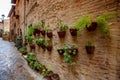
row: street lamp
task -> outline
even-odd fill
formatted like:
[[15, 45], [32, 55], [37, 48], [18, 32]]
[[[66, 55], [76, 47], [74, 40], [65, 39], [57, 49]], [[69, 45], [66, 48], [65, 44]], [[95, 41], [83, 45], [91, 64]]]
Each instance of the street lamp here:
[[2, 16], [3, 28], [3, 33], [4, 31], [4, 19], [5, 15], [4, 14], [0, 15]]

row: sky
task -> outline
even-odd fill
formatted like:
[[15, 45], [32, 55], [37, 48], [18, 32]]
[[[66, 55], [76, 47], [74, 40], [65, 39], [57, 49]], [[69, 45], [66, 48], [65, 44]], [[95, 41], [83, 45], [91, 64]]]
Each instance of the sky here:
[[0, 0], [0, 22], [2, 17], [1, 15], [4, 14], [5, 16], [4, 20], [5, 19], [8, 19], [8, 15], [11, 8], [11, 0]]

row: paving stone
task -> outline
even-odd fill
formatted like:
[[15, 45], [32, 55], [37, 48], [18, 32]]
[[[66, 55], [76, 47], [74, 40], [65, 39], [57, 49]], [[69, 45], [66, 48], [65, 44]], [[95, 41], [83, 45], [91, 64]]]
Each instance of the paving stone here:
[[25, 60], [20, 54], [17, 50], [18, 49], [14, 47], [14, 44], [7, 41], [3, 41], [1, 37], [0, 40], [0, 80], [44, 80], [42, 76], [39, 74], [35, 72], [28, 66], [26, 61]]

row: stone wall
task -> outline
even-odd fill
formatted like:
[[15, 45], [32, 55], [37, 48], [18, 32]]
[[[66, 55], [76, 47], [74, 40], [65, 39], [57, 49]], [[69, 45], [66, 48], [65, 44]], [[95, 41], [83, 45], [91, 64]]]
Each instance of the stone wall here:
[[[59, 74], [61, 79], [62, 80], [111, 80], [119, 80], [120, 78], [119, 74], [120, 74], [119, 69], [120, 71], [120, 64], [119, 66], [120, 61], [119, 56], [120, 49], [119, 45], [120, 41], [119, 35], [120, 36], [119, 32], [120, 30], [120, 24], [119, 19], [120, 21], [120, 16], [114, 20], [114, 21], [109, 24], [110, 28], [111, 36], [110, 38], [106, 38], [102, 36], [98, 28], [97, 29], [97, 30], [93, 32], [89, 32], [85, 30], [84, 30], [76, 37], [72, 37], [69, 32], [69, 28], [67, 31], [66, 35], [64, 39], [60, 40], [57, 34], [58, 29], [56, 21], [57, 21], [57, 18], [61, 19], [64, 23], [69, 25], [67, 26], [71, 26], [76, 23], [74, 22], [82, 16], [88, 14], [93, 14], [95, 17], [102, 14], [102, 13], [114, 11], [119, 11], [120, 9], [120, 4], [119, 0], [30, 0], [26, 1], [26, 23], [27, 27], [30, 24], [34, 23], [38, 23], [40, 20], [45, 19], [46, 23], [50, 25], [49, 29], [52, 29], [53, 35], [52, 41], [53, 49], [51, 53], [46, 50], [45, 51], [36, 45], [36, 56], [40, 62], [41, 63], [47, 66], [54, 72]], [[77, 46], [79, 50], [79, 52], [74, 58], [76, 62], [76, 64], [72, 66], [69, 65], [65, 63], [64, 64], [63, 57], [58, 54], [57, 49], [57, 48], [62, 46], [65, 44], [69, 44]], [[95, 47], [95, 53], [91, 56], [87, 54], [85, 48], [85, 44], [87, 41], [91, 41], [94, 43]], [[23, 26], [23, 21], [24, 23], [23, 16], [23, 12], [20, 12], [22, 10], [24, 10], [22, 6], [18, 8], [20, 17], [20, 26]], [[39, 36], [35, 38], [43, 37], [42, 36], [42, 35]], [[45, 37], [46, 41], [49, 38]], [[24, 4], [21, 1], [20, 4]], [[24, 27], [20, 27], [24, 30]]]
[[8, 31], [9, 33], [10, 29], [10, 23], [9, 19], [5, 19], [4, 22], [4, 31]]

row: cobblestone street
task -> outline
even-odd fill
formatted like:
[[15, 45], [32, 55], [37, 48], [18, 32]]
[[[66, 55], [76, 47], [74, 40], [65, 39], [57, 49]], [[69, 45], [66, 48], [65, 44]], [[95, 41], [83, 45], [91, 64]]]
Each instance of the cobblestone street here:
[[36, 73], [32, 70], [31, 70], [27, 64], [27, 63], [17, 50], [14, 46], [14, 44], [7, 41], [3, 41], [1, 37], [0, 40], [0, 80], [43, 80], [43, 77], [41, 76], [37, 73]]

